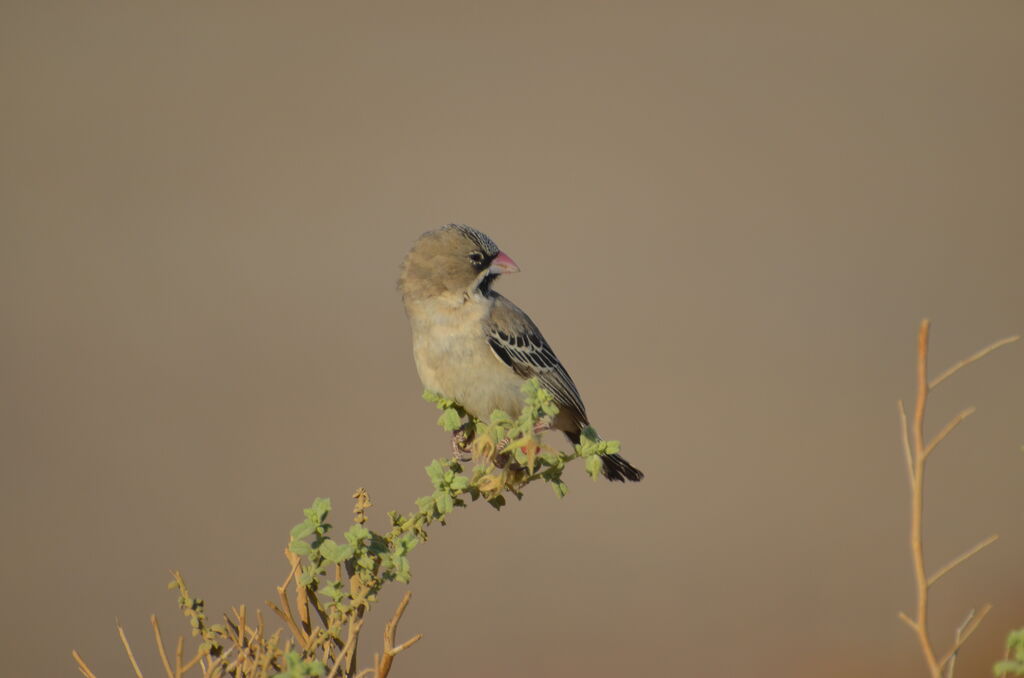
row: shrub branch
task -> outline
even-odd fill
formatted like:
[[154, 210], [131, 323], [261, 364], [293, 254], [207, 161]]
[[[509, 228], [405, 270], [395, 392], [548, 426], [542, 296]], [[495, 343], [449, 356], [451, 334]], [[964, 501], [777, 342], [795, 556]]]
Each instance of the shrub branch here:
[[996, 541], [999, 535], [992, 535], [955, 558], [929, 577], [926, 572], [923, 539], [924, 499], [924, 483], [926, 463], [929, 456], [961, 423], [976, 410], [972, 407], [963, 410], [947, 423], [932, 440], [926, 443], [924, 434], [926, 405], [931, 391], [962, 368], [984, 357], [1000, 347], [1018, 340], [1019, 336], [1008, 337], [993, 343], [947, 369], [932, 381], [928, 380], [927, 369], [930, 322], [926, 319], [921, 322], [918, 335], [916, 380], [917, 392], [913, 417], [909, 424], [902, 400], [898, 404], [902, 447], [907, 464], [911, 493], [910, 544], [916, 593], [916, 605], [913, 618], [902, 611], [898, 615], [915, 633], [930, 674], [934, 678], [942, 678], [944, 668], [948, 669], [947, 678], [952, 678], [953, 669], [958, 651], [978, 627], [991, 608], [988, 603], [976, 614], [972, 611], [957, 631], [953, 645], [939, 657], [930, 639], [927, 620], [930, 589], [944, 576]]
[[[437, 459], [425, 468], [434, 490], [415, 501], [416, 508], [408, 513], [388, 512], [389, 528], [378, 533], [367, 527], [371, 499], [362, 487], [354, 493], [353, 524], [335, 541], [328, 518], [332, 503], [319, 497], [304, 511], [305, 519], [292, 529], [285, 553], [289, 571], [276, 590], [277, 600], [265, 603], [284, 624], [269, 635], [259, 610], [254, 627], [244, 605], [224, 615], [224, 624], [211, 624], [206, 615], [204, 601], [191, 595], [181, 574], [173, 571], [169, 588], [178, 590], [179, 605], [199, 646], [186, 662], [183, 638], [178, 638], [172, 669], [155, 616], [151, 620], [160, 657], [167, 678], [182, 678], [195, 669], [205, 678], [301, 678], [312, 676], [335, 678], [387, 678], [396, 657], [421, 639], [422, 633], [396, 644], [397, 627], [412, 597], [407, 591], [383, 631], [383, 648], [369, 667], [358, 670], [358, 644], [363, 627], [385, 584], [411, 581], [409, 553], [428, 538], [429, 528], [437, 523], [444, 525], [454, 510], [481, 499], [499, 510], [510, 495], [520, 500], [527, 484], [545, 482], [562, 498], [569, 489], [561, 476], [568, 463], [580, 458], [593, 479], [600, 476], [601, 456], [618, 452], [618, 442], [600, 440], [594, 429], [586, 428], [572, 452], [560, 452], [541, 443], [539, 436], [558, 412], [551, 395], [532, 379], [523, 386], [525, 404], [519, 418], [495, 410], [487, 424], [471, 418], [457, 403], [426, 392], [423, 396], [441, 410], [439, 425], [460, 440], [457, 451], [470, 457]], [[120, 625], [116, 626], [137, 678], [144, 678]], [[76, 651], [72, 655], [85, 678], [96, 678]], [[471, 460], [473, 467], [465, 474], [462, 465]]]

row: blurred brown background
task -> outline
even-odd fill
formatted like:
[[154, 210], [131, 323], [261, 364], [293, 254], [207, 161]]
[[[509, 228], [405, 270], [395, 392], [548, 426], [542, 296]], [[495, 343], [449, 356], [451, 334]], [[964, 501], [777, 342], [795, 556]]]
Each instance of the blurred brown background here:
[[[421, 467], [450, 449], [420, 391], [395, 280], [400, 259], [418, 233], [452, 220], [488, 232], [525, 270], [498, 287], [533, 315], [574, 375], [599, 429], [649, 475], [639, 487], [593, 484], [574, 468], [566, 501], [540, 486], [500, 513], [474, 505], [413, 554], [414, 598], [400, 634], [426, 633], [396, 668], [400, 676], [643, 675], [924, 676], [917, 648], [895, 613], [913, 605], [906, 537], [907, 483], [898, 442], [895, 401], [913, 396], [914, 341], [919, 317], [934, 319], [933, 372], [1024, 325], [1021, 278], [1024, 241], [1024, 2], [606, 3], [599, 2], [63, 3], [7, 1], [0, 11], [2, 146], [0, 233], [3, 653], [6, 675], [76, 675], [69, 652], [77, 647], [101, 678], [130, 675], [113, 627], [120, 617], [151, 677], [159, 674], [147, 619], [156, 611], [168, 633], [181, 629], [166, 572], [178, 567], [212, 612], [264, 602], [287, 571], [280, 549], [314, 496], [333, 497], [339, 524], [346, 524], [353, 488], [367, 486], [379, 510], [408, 509], [428, 485]], [[1004, 538], [943, 582], [934, 599], [935, 644], [946, 645], [966, 610], [991, 599], [997, 607], [962, 655], [958, 676], [988, 676], [1009, 627], [1024, 625], [1021, 389], [1024, 349], [1017, 344], [952, 379], [933, 399], [931, 430], [966, 404], [980, 410], [933, 458], [926, 543], [933, 569], [992, 531]]]

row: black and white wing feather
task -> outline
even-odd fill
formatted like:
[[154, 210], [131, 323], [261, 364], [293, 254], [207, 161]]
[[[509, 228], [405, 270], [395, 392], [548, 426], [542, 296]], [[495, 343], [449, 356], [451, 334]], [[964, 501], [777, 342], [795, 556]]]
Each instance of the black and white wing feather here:
[[495, 355], [525, 379], [537, 377], [541, 386], [551, 393], [561, 413], [567, 414], [580, 429], [588, 423], [586, 411], [575, 384], [537, 327], [525, 313], [511, 302], [499, 294], [493, 293], [494, 303], [489, 321], [486, 328], [488, 341]]

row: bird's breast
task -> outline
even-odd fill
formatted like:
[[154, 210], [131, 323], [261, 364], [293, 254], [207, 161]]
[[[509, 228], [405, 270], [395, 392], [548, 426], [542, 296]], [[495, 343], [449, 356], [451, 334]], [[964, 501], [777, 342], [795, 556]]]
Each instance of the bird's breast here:
[[414, 358], [419, 375], [425, 388], [457, 401], [469, 412], [478, 418], [486, 420], [494, 409], [501, 409], [516, 417], [522, 406], [521, 378], [495, 356], [489, 345], [485, 329], [490, 307], [488, 300], [470, 300], [458, 305], [452, 300], [438, 300], [421, 305], [409, 314], [412, 325]]

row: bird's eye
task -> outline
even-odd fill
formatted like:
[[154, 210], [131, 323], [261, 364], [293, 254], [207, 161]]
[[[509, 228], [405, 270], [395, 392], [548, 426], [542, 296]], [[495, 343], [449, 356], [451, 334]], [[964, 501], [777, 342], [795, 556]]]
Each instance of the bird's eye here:
[[481, 252], [475, 251], [469, 255], [469, 259], [476, 265], [481, 265], [484, 261], [484, 256]]

